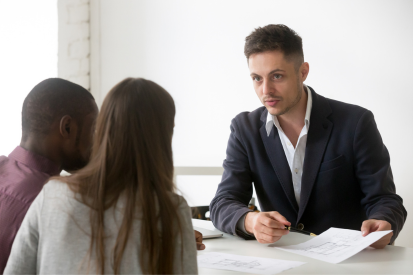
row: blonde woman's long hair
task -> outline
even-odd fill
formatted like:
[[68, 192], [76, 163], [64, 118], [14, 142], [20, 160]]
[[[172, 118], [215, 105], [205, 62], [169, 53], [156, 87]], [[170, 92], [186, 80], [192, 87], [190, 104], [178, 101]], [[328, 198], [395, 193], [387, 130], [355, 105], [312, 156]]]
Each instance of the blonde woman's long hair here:
[[[106, 96], [97, 120], [93, 146], [90, 161], [87, 166], [71, 176], [59, 179], [68, 184], [73, 191], [80, 194], [82, 202], [90, 206], [91, 239], [89, 255], [95, 254], [97, 273], [105, 273], [105, 261], [111, 261], [115, 274], [119, 274], [122, 259], [137, 211], [141, 214], [141, 229], [139, 253], [139, 260], [142, 272], [152, 274], [173, 274], [174, 250], [178, 236], [182, 237], [181, 224], [178, 213], [177, 201], [170, 195], [176, 191], [173, 182], [173, 172], [172, 141], [175, 111], [174, 101], [168, 92], [154, 82], [140, 78], [127, 78], [116, 85]], [[121, 195], [125, 198], [122, 222], [117, 237], [115, 247], [108, 248], [113, 250], [113, 259], [105, 259], [105, 223], [104, 214], [106, 210], [116, 204]]]

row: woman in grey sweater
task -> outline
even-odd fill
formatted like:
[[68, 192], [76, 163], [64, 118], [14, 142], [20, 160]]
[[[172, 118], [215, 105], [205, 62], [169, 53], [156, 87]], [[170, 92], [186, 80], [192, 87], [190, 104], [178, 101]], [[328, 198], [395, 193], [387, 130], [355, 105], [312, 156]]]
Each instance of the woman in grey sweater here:
[[16, 237], [4, 274], [74, 274], [78, 273], [133, 274], [141, 273], [152, 274], [197, 274], [195, 237], [191, 222], [190, 209], [184, 199], [176, 194], [172, 179], [173, 175], [172, 143], [175, 109], [173, 99], [162, 87], [148, 80], [128, 78], [116, 85], [105, 98], [97, 122], [90, 162], [86, 167], [67, 177], [61, 177], [53, 179], [47, 183], [30, 208]]

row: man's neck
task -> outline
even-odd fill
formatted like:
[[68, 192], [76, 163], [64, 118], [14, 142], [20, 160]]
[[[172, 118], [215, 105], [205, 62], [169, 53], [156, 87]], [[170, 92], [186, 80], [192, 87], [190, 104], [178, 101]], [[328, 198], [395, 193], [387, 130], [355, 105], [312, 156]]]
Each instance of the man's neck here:
[[286, 134], [290, 141], [295, 147], [298, 141], [299, 136], [305, 124], [305, 118], [307, 106], [308, 95], [307, 95], [305, 87], [303, 87], [303, 91], [302, 96], [300, 100], [288, 113], [278, 116], [277, 117], [279, 123], [285, 134]]
[[41, 137], [36, 136], [36, 137], [32, 136], [28, 136], [25, 140], [21, 140], [20, 146], [28, 151], [44, 157], [55, 163], [56, 163], [60, 168], [62, 164], [59, 155], [59, 151], [57, 146], [55, 146], [55, 142], [54, 142], [53, 138], [47, 136]]

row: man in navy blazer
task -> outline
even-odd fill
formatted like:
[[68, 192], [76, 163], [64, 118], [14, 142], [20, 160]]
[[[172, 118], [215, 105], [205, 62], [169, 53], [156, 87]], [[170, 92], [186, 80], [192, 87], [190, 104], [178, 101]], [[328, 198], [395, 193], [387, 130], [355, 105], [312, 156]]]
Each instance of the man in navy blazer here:
[[[309, 72], [309, 65], [304, 60], [301, 37], [285, 25], [269, 25], [257, 29], [246, 38], [245, 51], [254, 88], [264, 106], [253, 111], [240, 113], [232, 120], [222, 180], [210, 207], [212, 221], [218, 229], [248, 239], [256, 239], [262, 243], [273, 243], [289, 232], [284, 226], [291, 226], [319, 234], [331, 227], [361, 230], [364, 237], [373, 231], [394, 230], [371, 246], [380, 249], [393, 242], [403, 227], [407, 214], [400, 196], [396, 195], [390, 164], [389, 154], [382, 140], [371, 112], [361, 107], [329, 99], [317, 94], [313, 89], [303, 84]], [[262, 212], [253, 212], [247, 207], [253, 192], [254, 184]]]

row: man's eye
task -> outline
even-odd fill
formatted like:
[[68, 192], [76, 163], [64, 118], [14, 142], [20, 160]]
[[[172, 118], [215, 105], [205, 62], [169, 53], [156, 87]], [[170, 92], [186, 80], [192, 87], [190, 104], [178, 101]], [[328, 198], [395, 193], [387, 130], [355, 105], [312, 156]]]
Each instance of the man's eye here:
[[276, 74], [272, 77], [275, 79], [281, 79], [282, 77], [282, 75], [278, 74]]
[[253, 79], [255, 81], [261, 81], [261, 78], [257, 76], [254, 76]]

